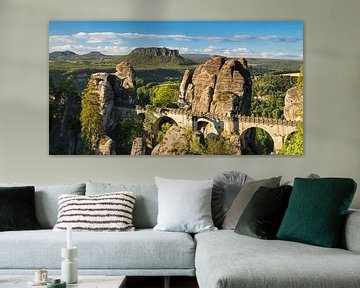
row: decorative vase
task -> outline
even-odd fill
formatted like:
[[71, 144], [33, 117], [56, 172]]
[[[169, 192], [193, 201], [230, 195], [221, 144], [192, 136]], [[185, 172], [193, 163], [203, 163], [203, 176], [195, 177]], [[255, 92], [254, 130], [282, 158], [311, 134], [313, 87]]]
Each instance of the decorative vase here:
[[77, 263], [75, 260], [75, 256], [76, 258], [78, 254], [78, 250], [77, 247], [72, 247], [70, 248], [61, 248], [61, 255], [64, 259], [61, 264], [61, 279], [68, 284], [78, 283], [77, 282], [78, 274]]

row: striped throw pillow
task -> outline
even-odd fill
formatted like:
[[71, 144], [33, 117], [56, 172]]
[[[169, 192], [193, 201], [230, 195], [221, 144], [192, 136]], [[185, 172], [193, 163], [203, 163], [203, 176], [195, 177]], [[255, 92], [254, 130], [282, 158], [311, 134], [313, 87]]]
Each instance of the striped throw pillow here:
[[69, 225], [72, 226], [73, 231], [133, 231], [134, 227], [132, 221], [132, 213], [135, 202], [135, 197], [133, 192], [125, 192], [106, 193], [99, 195], [88, 196], [68, 195], [64, 194], [59, 196], [58, 201], [58, 217], [57, 222], [54, 228], [55, 231], [66, 230]]

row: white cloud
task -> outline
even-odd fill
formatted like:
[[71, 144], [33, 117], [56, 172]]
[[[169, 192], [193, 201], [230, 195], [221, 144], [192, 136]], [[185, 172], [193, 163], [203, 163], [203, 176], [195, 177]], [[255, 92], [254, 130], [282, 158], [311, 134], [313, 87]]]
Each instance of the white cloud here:
[[217, 55], [221, 55], [229, 57], [238, 57], [236, 58], [244, 57], [248, 57], [246, 56], [252, 54], [250, 50], [249, 49], [244, 47], [234, 48], [232, 49], [210, 45], [209, 47], [203, 48], [187, 49], [186, 53], [191, 54], [204, 54]]
[[198, 41], [200, 40], [212, 42], [240, 42], [252, 40], [262, 41], [269, 42], [298, 42], [302, 40], [302, 38], [296, 37], [287, 36], [267, 35], [234, 35], [229, 37], [209, 36], [195, 36], [183, 35], [161, 34], [153, 34], [131, 33], [118, 33], [119, 37], [134, 39], [135, 38], [139, 38], [153, 40], [160, 40], [167, 39], [165, 40], [184, 41]]
[[168, 46], [166, 47], [172, 50], [178, 50], [180, 54], [187, 54], [191, 53], [192, 49], [188, 47], [180, 47], [172, 46]]
[[201, 51], [204, 51], [202, 52], [207, 54], [209, 53], [213, 53], [219, 50], [219, 48], [215, 46], [211, 46], [213, 45], [209, 46]]
[[[182, 47], [170, 46], [167, 48], [172, 49], [179, 50], [180, 54], [199, 54], [220, 55], [228, 57], [237, 58], [256, 58], [279, 59], [286, 59], [303, 60], [303, 54], [290, 54], [278, 52], [255, 52], [248, 49], [249, 48], [242, 47], [231, 49], [227, 49], [222, 47], [210, 46], [203, 48], [196, 48]], [[105, 46], [97, 45], [88, 46], [86, 45], [65, 44], [63, 45], [52, 46], [49, 48], [49, 52], [60, 51], [65, 51], [67, 50], [72, 51], [78, 54], [85, 54], [93, 51], [97, 51], [107, 55], [123, 55], [128, 54], [137, 47], [128, 46], [110, 45]]]
[[80, 42], [93, 43], [116, 43], [118, 44], [122, 42], [117, 33], [110, 32], [96, 33], [90, 33], [81, 32], [71, 35], [53, 35], [49, 36], [49, 43], [76, 43]]
[[235, 35], [227, 39], [232, 42], [239, 42], [244, 41], [255, 40], [267, 42], [297, 42], [302, 41], [302, 38], [298, 37], [288, 36], [268, 35]]
[[168, 34], [152, 34], [134, 33], [117, 33], [117, 34], [120, 38], [137, 39], [157, 40], [167, 40], [184, 41], [197, 40], [201, 40], [201, 37], [194, 36], [180, 35], [174, 34], [176, 35]]
[[302, 60], [302, 54], [297, 54], [299, 55], [293, 54], [291, 54], [279, 52], [262, 52], [258, 54], [256, 54], [256, 58], [261, 58], [278, 59], [291, 59]]
[[220, 55], [225, 56], [231, 58], [257, 58], [278, 59], [287, 59], [300, 60], [304, 59], [302, 54], [295, 55], [297, 54], [291, 54], [276, 52], [256, 52], [244, 47], [235, 48], [233, 49], [229, 49], [221, 47], [209, 46], [205, 48], [198, 48], [194, 49], [188, 48], [182, 52], [178, 47], [174, 47], [170, 49], [178, 49], [180, 52], [180, 54], [199, 54]]
[[51, 35], [53, 36], [49, 36], [49, 43], [74, 43], [76, 41], [72, 35]]
[[137, 47], [118, 46], [106, 46], [101, 48], [103, 49], [101, 50], [97, 50], [95, 51], [99, 51], [104, 54], [111, 55], [121, 55], [128, 54]]
[[[130, 40], [142, 40], [150, 46], [155, 44], [151, 41], [179, 41], [183, 42], [192, 41], [203, 41], [209, 45], [203, 48], [183, 47], [186, 45], [179, 47], [166, 46], [171, 49], [175, 49], [179, 50], [180, 54], [193, 54], [198, 53], [216, 55], [223, 55], [229, 57], [277, 58], [288, 59], [302, 59], [302, 53], [298, 55], [292, 54], [269, 52], [254, 52], [243, 46], [245, 42], [253, 40], [267, 42], [296, 42], [303, 39], [295, 37], [286, 37], [274, 35], [235, 35], [227, 37], [199, 36], [194, 36], [179, 34], [156, 34], [134, 33], [98, 32], [87, 33], [85, 32], [80, 32], [72, 35], [49, 35], [49, 42], [50, 52], [61, 50], [70, 50], [80, 54], [87, 53], [93, 51], [98, 51], [105, 54], [116, 55], [129, 54], [134, 47], [130, 47], [131, 44], [124, 44], [132, 41]], [[243, 47], [230, 48], [220, 44], [225, 42], [237, 43]]]
[[65, 44], [67, 45], [53, 46], [49, 48], [49, 53], [56, 51], [66, 51], [66, 50], [74, 52], [78, 54], [85, 54], [94, 51], [100, 52], [107, 55], [121, 55], [130, 53], [132, 50], [136, 48], [137, 47], [117, 46], [118, 45], [113, 46], [109, 45], [110, 46], [89, 46], [79, 45]]
[[77, 46], [76, 45], [66, 44], [65, 45], [51, 46], [49, 48], [49, 52], [60, 51], [65, 51], [67, 50], [75, 52], [75, 51], [71, 49], [73, 49]]
[[132, 39], [161, 40], [186, 41], [205, 41], [218, 43], [221, 42], [240, 42], [252, 40], [262, 41], [269, 42], [297, 42], [303, 39], [296, 37], [288, 37], [273, 35], [261, 35], [257, 36], [249, 35], [234, 35], [230, 37], [206, 36], [192, 36], [180, 34], [155, 34], [133, 33], [125, 33], [103, 32], [96, 32], [90, 33], [80, 32], [75, 34], [69, 35], [57, 35], [49, 36], [50, 42], [58, 42], [73, 43], [82, 40], [88, 43], [101, 43], [105, 42], [112, 43], [121, 43], [121, 39]]

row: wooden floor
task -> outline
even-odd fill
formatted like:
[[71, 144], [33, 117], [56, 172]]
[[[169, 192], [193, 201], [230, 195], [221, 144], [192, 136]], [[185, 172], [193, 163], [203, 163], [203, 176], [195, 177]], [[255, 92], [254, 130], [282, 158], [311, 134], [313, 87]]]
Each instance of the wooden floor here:
[[[126, 288], [133, 288], [137, 287], [146, 288], [163, 288], [164, 286], [164, 277], [134, 277], [128, 276], [126, 282]], [[197, 282], [195, 277], [171, 277], [170, 280], [170, 287], [173, 288], [198, 288]]]

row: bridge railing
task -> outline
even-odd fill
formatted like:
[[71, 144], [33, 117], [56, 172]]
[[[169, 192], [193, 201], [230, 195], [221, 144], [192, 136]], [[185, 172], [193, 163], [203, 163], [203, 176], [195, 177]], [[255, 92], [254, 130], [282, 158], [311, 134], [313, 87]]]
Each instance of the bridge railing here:
[[[224, 120], [229, 121], [235, 117], [237, 117], [240, 123], [249, 123], [269, 125], [275, 125], [296, 127], [300, 123], [297, 121], [293, 121], [289, 120], [261, 117], [247, 116], [239, 114], [223, 113], [218, 113], [204, 112], [194, 111], [178, 108], [151, 108], [151, 112], [152, 111], [160, 115], [171, 115], [169, 114], [177, 115], [181, 115], [189, 117], [200, 117], [218, 120]], [[145, 113], [146, 111], [145, 107], [139, 106], [135, 106], [137, 113]]]
[[239, 121], [240, 123], [243, 122], [259, 124], [270, 125], [276, 125], [289, 126], [296, 127], [299, 123], [298, 121], [294, 121], [282, 119], [268, 118], [262, 117], [246, 116], [242, 115], [240, 116], [239, 117]]

